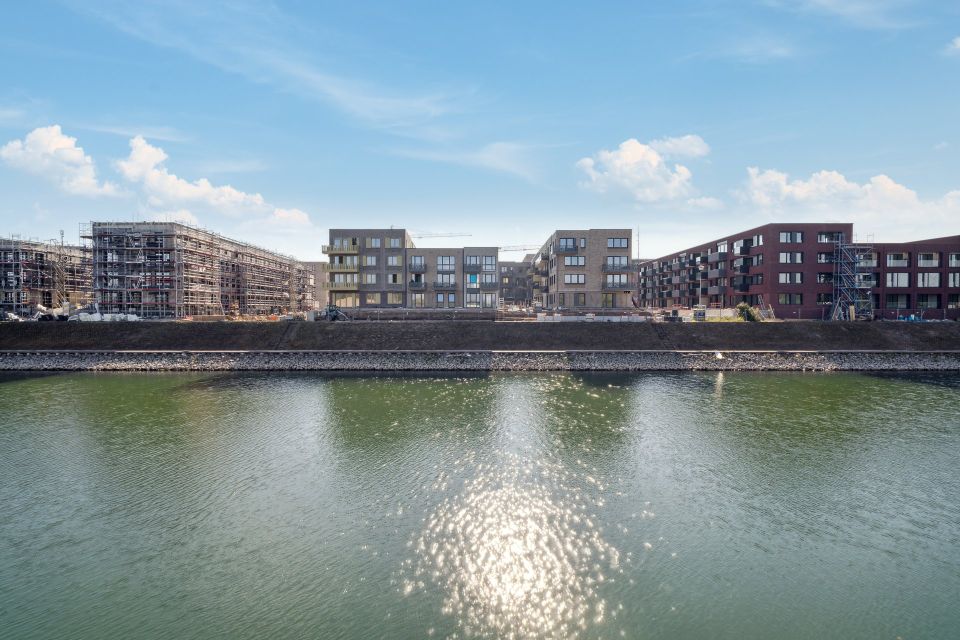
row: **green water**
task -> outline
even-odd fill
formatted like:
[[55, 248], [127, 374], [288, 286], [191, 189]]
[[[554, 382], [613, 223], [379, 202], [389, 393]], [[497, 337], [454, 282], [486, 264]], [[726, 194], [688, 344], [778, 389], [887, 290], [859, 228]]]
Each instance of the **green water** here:
[[509, 374], [468, 377], [335, 377], [280, 374], [78, 374], [0, 377], [0, 636], [7, 638], [402, 638], [446, 637], [721, 638], [947, 638], [960, 634], [960, 374], [909, 375], [710, 373], [613, 375]]

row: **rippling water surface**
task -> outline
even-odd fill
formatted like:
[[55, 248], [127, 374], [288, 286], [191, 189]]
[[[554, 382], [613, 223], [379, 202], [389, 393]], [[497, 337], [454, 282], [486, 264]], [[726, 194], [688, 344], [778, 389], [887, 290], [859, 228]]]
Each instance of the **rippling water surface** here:
[[620, 638], [956, 638], [960, 623], [960, 375], [907, 375], [720, 373], [575, 375], [558, 373], [443, 377], [334, 377], [309, 374], [78, 374], [0, 377], [0, 636], [15, 638]]

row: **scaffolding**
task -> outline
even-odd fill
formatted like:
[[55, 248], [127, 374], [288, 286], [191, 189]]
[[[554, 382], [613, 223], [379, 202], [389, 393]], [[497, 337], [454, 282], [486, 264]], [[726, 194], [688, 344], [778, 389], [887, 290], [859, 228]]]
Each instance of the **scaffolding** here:
[[34, 315], [41, 307], [49, 309], [61, 308], [68, 303], [75, 306], [81, 306], [89, 301], [90, 275], [83, 258], [83, 248], [54, 241], [23, 240], [18, 236], [0, 239], [0, 310], [22, 316]]
[[91, 267], [93, 294], [101, 312], [135, 314], [145, 319], [174, 319], [201, 316], [252, 316], [273, 315], [300, 309], [295, 278], [299, 263], [293, 258], [185, 224], [168, 222], [95, 222], [82, 225], [80, 231]]
[[864, 244], [848, 244], [841, 232], [836, 237], [834, 251], [834, 290], [831, 320], [868, 320], [874, 317], [872, 289], [872, 279], [867, 277], [868, 273], [863, 266], [866, 257], [872, 254], [872, 247]]

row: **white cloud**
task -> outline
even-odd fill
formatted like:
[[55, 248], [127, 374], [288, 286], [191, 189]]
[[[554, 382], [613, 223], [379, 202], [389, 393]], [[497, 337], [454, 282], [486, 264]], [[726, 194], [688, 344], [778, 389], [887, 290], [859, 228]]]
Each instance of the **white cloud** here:
[[713, 197], [699, 197], [686, 200], [686, 204], [692, 209], [705, 210], [714, 210], [723, 208], [724, 204], [721, 200]]
[[169, 211], [151, 211], [146, 213], [146, 218], [153, 221], [176, 222], [183, 223], [199, 227], [201, 223], [194, 213], [187, 209], [178, 209]]
[[868, 29], [899, 29], [915, 26], [917, 21], [906, 19], [903, 14], [908, 5], [912, 4], [911, 0], [767, 0], [769, 5], [793, 10], [835, 16], [857, 27]]
[[0, 107], [0, 123], [10, 122], [11, 123], [20, 121], [26, 114], [26, 111], [22, 109], [9, 107]]
[[951, 40], [945, 48], [944, 53], [948, 55], [960, 55], [960, 35]]
[[933, 149], [936, 151], [942, 151], [948, 149], [950, 146], [949, 142], [945, 141], [941, 141], [934, 145]]
[[960, 215], [960, 190], [950, 191], [940, 198], [933, 200], [922, 200], [916, 192], [885, 175], [877, 175], [862, 184], [849, 180], [839, 172], [826, 170], [813, 173], [806, 179], [790, 179], [786, 173], [750, 167], [745, 187], [739, 194], [744, 201], [769, 213], [789, 215], [793, 219], [832, 219], [849, 220], [858, 225], [859, 233], [879, 232], [889, 234], [890, 239], [903, 238], [905, 231], [912, 237], [944, 235], [944, 230], [952, 232]]
[[704, 157], [710, 153], [710, 147], [700, 136], [691, 134], [678, 137], [669, 137], [656, 140], [650, 142], [649, 146], [666, 158], [677, 157], [684, 157], [693, 158]]
[[0, 158], [11, 166], [35, 174], [43, 176], [57, 183], [60, 188], [66, 192], [77, 195], [92, 196], [117, 195], [120, 191], [114, 183], [98, 181], [95, 163], [77, 144], [76, 138], [65, 135], [58, 124], [35, 129], [26, 135], [23, 140], [13, 140], [0, 148]]
[[658, 146], [672, 154], [702, 155], [710, 150], [698, 136], [685, 136], [681, 138], [669, 138], [644, 144], [635, 139], [629, 139], [620, 144], [616, 150], [601, 150], [591, 158], [582, 158], [575, 165], [587, 175], [588, 179], [582, 186], [602, 193], [617, 190], [629, 192], [637, 201], [648, 203], [688, 198], [695, 194], [691, 171], [682, 164], [668, 164], [661, 153], [653, 145]]
[[171, 173], [165, 165], [168, 155], [159, 147], [153, 146], [142, 137], [138, 136], [130, 140], [130, 153], [127, 158], [116, 162], [117, 171], [128, 181], [138, 184], [153, 208], [173, 208], [177, 211], [184, 211], [183, 205], [197, 205], [207, 207], [228, 215], [242, 215], [267, 216], [263, 221], [283, 224], [310, 225], [309, 215], [298, 209], [285, 209], [277, 208], [266, 202], [261, 194], [244, 192], [229, 185], [215, 186], [206, 178], [189, 181]]

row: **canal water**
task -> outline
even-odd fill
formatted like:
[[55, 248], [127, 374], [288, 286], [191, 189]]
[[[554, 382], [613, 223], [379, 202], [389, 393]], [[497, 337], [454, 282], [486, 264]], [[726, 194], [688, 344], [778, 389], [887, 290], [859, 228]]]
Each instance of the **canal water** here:
[[362, 377], [303, 374], [85, 374], [2, 376], [0, 384], [0, 632], [4, 638], [621, 638], [947, 638], [960, 633], [960, 374], [802, 374], [796, 373], [516, 374]]

